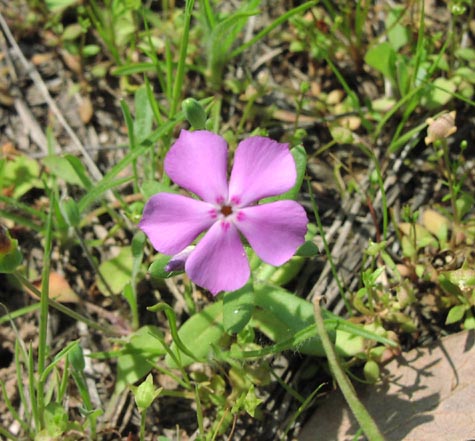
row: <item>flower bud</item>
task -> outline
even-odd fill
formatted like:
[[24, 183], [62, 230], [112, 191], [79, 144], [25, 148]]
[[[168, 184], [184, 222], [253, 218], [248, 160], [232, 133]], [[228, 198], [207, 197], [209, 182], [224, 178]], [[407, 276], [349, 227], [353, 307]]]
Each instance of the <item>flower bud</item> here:
[[368, 360], [365, 364], [363, 369], [365, 378], [369, 383], [376, 383], [378, 380], [380, 376], [380, 368], [378, 364], [373, 360]]
[[196, 100], [192, 98], [188, 98], [183, 101], [182, 106], [186, 118], [193, 128], [200, 130], [204, 129], [205, 127], [207, 116], [205, 111], [202, 105]]
[[427, 136], [425, 140], [426, 145], [439, 141], [448, 137], [457, 131], [457, 128], [455, 124], [456, 113], [457, 112], [453, 111], [448, 113], [444, 113], [435, 119], [429, 117], [426, 121], [428, 125], [427, 132]]
[[193, 246], [187, 246], [184, 250], [177, 254], [172, 257], [164, 268], [165, 272], [171, 272], [184, 271], [186, 261], [189, 256], [195, 247]]
[[162, 388], [155, 389], [153, 383], [153, 379], [151, 374], [149, 374], [146, 379], [137, 387], [132, 387], [136, 404], [140, 412], [144, 412], [148, 408], [150, 407], [154, 400], [158, 397], [162, 390]]

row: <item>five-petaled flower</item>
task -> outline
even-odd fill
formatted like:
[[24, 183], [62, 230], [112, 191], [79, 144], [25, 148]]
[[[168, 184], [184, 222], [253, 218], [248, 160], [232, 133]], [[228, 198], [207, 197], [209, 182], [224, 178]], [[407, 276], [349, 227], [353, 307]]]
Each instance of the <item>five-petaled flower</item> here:
[[[239, 143], [234, 156], [234, 164], [228, 182], [227, 175], [227, 143], [221, 136], [208, 131], [190, 131], [182, 130], [179, 137], [165, 157], [164, 165], [166, 173], [177, 184], [200, 198], [200, 201], [183, 195], [168, 193], [157, 193], [147, 202], [139, 226], [146, 234], [157, 251], [165, 254], [182, 256], [185, 262], [184, 268], [191, 280], [215, 295], [221, 291], [237, 290], [246, 284], [250, 276], [250, 268], [240, 234], [244, 237], [255, 252], [264, 262], [276, 266], [282, 265], [292, 257], [299, 246], [303, 244], [308, 220], [304, 208], [293, 200], [281, 200], [260, 204], [256, 203], [261, 199], [279, 195], [291, 189], [296, 181], [296, 166], [287, 144], [282, 144], [265, 137], [251, 137]], [[193, 249], [188, 247], [198, 236], [208, 230]]]

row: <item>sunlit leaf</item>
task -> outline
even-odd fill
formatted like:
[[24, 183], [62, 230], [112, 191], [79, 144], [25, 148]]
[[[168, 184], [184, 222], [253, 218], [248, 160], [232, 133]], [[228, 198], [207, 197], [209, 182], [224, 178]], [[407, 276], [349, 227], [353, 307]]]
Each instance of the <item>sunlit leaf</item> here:
[[228, 293], [225, 293], [223, 301], [223, 325], [225, 330], [229, 333], [239, 333], [247, 324], [250, 320], [254, 309], [254, 304], [253, 287], [252, 283], [248, 283], [242, 288], [236, 291]]
[[[200, 312], [194, 315], [183, 324], [178, 330], [178, 334], [183, 344], [194, 354], [196, 358], [205, 361], [212, 351], [212, 346], [226, 343], [229, 338], [223, 326], [223, 301], [217, 301], [208, 306]], [[180, 352], [174, 342], [170, 349], [179, 357], [181, 366], [186, 366], [195, 361], [187, 355]], [[170, 367], [177, 367], [176, 364], [168, 354], [165, 360]]]
[[395, 68], [394, 70], [396, 53], [390, 43], [386, 42], [383, 42], [375, 46], [374, 46], [368, 50], [365, 56], [365, 62], [370, 66], [382, 73], [386, 78], [390, 79], [394, 79]]
[[98, 269], [107, 283], [107, 287], [99, 276], [96, 277], [97, 286], [104, 295], [110, 295], [112, 290], [112, 294], [120, 294], [129, 281], [132, 275], [133, 256], [130, 247], [123, 247], [117, 256], [109, 260], [102, 262]]
[[158, 327], [150, 325], [146, 325], [137, 330], [130, 338], [129, 342], [125, 344], [117, 359], [117, 379], [114, 391], [119, 392], [129, 385], [134, 383], [149, 373], [153, 366], [153, 361], [158, 357], [164, 355], [166, 351], [162, 344], [163, 340], [163, 333]]
[[468, 307], [468, 305], [454, 305], [449, 311], [445, 322], [446, 326], [451, 324], [456, 323], [462, 320]]

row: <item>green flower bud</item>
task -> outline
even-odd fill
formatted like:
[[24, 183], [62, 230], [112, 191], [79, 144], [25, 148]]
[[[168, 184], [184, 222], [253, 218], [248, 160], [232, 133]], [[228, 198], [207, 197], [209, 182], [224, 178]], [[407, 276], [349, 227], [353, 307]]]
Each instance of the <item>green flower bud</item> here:
[[196, 100], [192, 98], [188, 98], [183, 101], [182, 106], [186, 118], [193, 128], [200, 130], [205, 128], [207, 116], [205, 111], [201, 104]]
[[375, 383], [378, 381], [380, 374], [380, 369], [378, 363], [377, 363], [373, 360], [369, 360], [365, 363], [364, 370], [364, 375], [366, 380], [371, 383]]
[[155, 389], [153, 383], [153, 379], [151, 374], [149, 374], [146, 379], [137, 387], [132, 387], [136, 404], [140, 412], [144, 412], [148, 408], [150, 407], [154, 400], [158, 397], [162, 390], [162, 388]]

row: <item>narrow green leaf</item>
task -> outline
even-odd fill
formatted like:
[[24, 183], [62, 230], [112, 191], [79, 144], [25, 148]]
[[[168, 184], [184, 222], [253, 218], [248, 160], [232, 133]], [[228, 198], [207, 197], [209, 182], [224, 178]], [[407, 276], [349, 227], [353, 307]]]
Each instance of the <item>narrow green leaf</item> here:
[[128, 153], [120, 162], [110, 169], [103, 179], [94, 186], [78, 203], [78, 207], [81, 213], [90, 205], [100, 199], [101, 195], [105, 192], [117, 186], [129, 181], [134, 178], [132, 176], [113, 180], [116, 176], [136, 159], [145, 153], [150, 147], [148, 146], [142, 146]]
[[[210, 354], [214, 345], [219, 345], [229, 339], [223, 325], [223, 301], [217, 301], [208, 306], [200, 312], [194, 315], [183, 324], [178, 331], [178, 335], [182, 342], [197, 359], [205, 361]], [[181, 357], [181, 367], [189, 365], [196, 360], [178, 350], [177, 346], [173, 342], [171, 350]], [[168, 354], [165, 360], [170, 367], [177, 368], [176, 364]]]
[[154, 63], [150, 62], [143, 62], [141, 63], [137, 63], [125, 64], [121, 66], [114, 68], [111, 73], [115, 76], [124, 76], [143, 73], [155, 71], [155, 67]]

